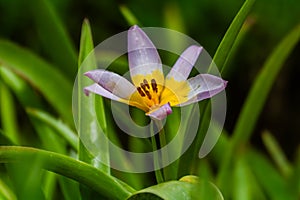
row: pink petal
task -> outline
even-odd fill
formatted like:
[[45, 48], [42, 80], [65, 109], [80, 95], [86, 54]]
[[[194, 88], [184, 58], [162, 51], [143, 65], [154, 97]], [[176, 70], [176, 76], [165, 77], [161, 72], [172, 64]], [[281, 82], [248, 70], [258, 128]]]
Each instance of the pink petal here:
[[177, 81], [185, 81], [188, 77], [201, 52], [203, 48], [199, 46], [191, 45], [193, 46], [188, 47], [180, 56], [178, 60], [176, 62], [167, 76], [167, 79], [172, 78], [173, 78]]
[[[143, 75], [145, 76], [151, 74], [155, 71], [157, 70], [161, 72], [162, 75], [162, 67], [161, 60], [155, 46], [145, 33], [136, 25], [132, 27], [131, 27], [128, 32], [128, 58], [131, 76], [132, 77], [136, 76], [137, 75]], [[136, 86], [137, 85], [141, 83], [135, 83], [134, 79], [133, 82]]]
[[166, 104], [165, 104], [156, 110], [155, 110], [151, 112], [146, 113], [146, 115], [151, 117], [152, 118], [157, 120], [161, 120], [167, 117], [167, 115], [171, 114], [172, 112], [172, 110], [169, 103], [168, 103]]
[[[115, 73], [107, 71], [101, 69], [97, 69], [95, 70], [89, 71], [84, 74], [95, 82], [98, 83], [101, 88], [106, 90], [116, 96], [125, 99], [129, 99], [132, 94], [136, 91], [136, 89], [128, 80], [121, 76]], [[99, 87], [97, 87], [97, 91], [100, 91]], [[95, 87], [94, 85], [93, 88]]]
[[209, 98], [213, 97], [215, 95], [224, 90], [228, 82], [224, 80], [219, 77], [208, 74], [200, 74], [195, 77], [189, 79], [188, 82], [191, 87], [191, 91], [188, 96], [189, 99], [185, 102], [177, 106], [183, 106]]

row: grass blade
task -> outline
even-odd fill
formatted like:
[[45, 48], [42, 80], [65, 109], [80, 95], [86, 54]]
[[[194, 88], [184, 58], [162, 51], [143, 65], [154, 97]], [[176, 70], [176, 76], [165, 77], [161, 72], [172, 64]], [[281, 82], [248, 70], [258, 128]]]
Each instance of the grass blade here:
[[10, 91], [9, 90], [7, 86], [3, 84], [2, 80], [0, 80], [0, 113], [2, 125], [4, 131], [7, 135], [6, 136], [15, 144], [20, 144], [20, 138], [18, 134], [16, 110], [15, 109], [15, 103]]
[[299, 40], [300, 38], [300, 26], [298, 26], [294, 29], [279, 43], [265, 63], [260, 73], [257, 77], [251, 89], [245, 102], [235, 127], [233, 133], [231, 141], [223, 158], [221, 166], [218, 177], [219, 186], [224, 189], [223, 187], [228, 187], [227, 180], [230, 173], [231, 173], [230, 164], [234, 154], [237, 151], [238, 147], [243, 146], [250, 137], [260, 113], [272, 86], [284, 62]]
[[[243, 24], [255, 1], [256, 0], [246, 0], [245, 2], [233, 20], [230, 26], [224, 36], [213, 58], [214, 63], [218, 66], [220, 72], [222, 73], [224, 64], [237, 37]], [[211, 65], [208, 71], [210, 71], [212, 66]]]
[[65, 120], [70, 124], [73, 124], [73, 118], [71, 114], [71, 98], [72, 86], [70, 82], [68, 82], [66, 78], [51, 65], [46, 62], [29, 51], [18, 46], [8, 41], [0, 40], [0, 61], [4, 67], [8, 67], [14, 71], [32, 84], [36, 88], [40, 91], [49, 102], [63, 118]]
[[288, 185], [286, 180], [285, 180], [268, 160], [262, 155], [257, 152], [253, 151], [251, 151], [247, 153], [246, 157], [248, 166], [252, 166], [250, 168], [253, 172], [255, 176], [258, 181], [259, 185], [264, 191], [267, 195], [268, 199], [276, 200], [297, 199]]
[[274, 137], [273, 137], [269, 131], [264, 131], [262, 137], [264, 143], [269, 153], [273, 159], [275, 163], [285, 177], [289, 177], [291, 175], [292, 171], [291, 165], [290, 164], [284, 154], [278, 143]]
[[39, 34], [39, 37], [44, 48], [43, 49], [47, 54], [50, 58], [52, 63], [59, 67], [59, 69], [64, 73], [66, 78], [70, 80], [74, 80], [76, 74], [77, 68], [77, 54], [74, 46], [61, 20], [55, 10], [52, 4], [52, 1], [42, 0], [28, 1], [31, 5], [33, 18], [36, 24], [36, 27]]
[[[104, 106], [102, 97], [96, 96], [94, 100], [92, 96], [88, 97], [87, 98], [83, 92], [83, 87], [91, 84], [90, 80], [83, 76], [83, 71], [91, 70], [96, 68], [96, 61], [95, 57], [93, 53], [94, 46], [90, 27], [88, 20], [84, 20], [82, 27], [82, 32], [80, 44], [80, 51], [78, 65], [79, 65], [78, 84], [78, 121], [79, 133], [80, 139], [84, 141], [86, 145], [96, 143], [93, 141], [91, 141], [91, 134], [97, 134], [100, 138], [99, 134], [107, 134], [107, 129]], [[92, 163], [104, 172], [109, 174], [110, 170], [108, 166], [103, 164], [103, 162], [107, 164], [109, 163], [109, 154], [108, 145], [106, 140], [102, 140], [94, 149], [92, 153], [92, 159], [88, 162]], [[86, 149], [87, 147], [82, 144], [79, 147], [83, 150], [80, 152], [81, 158], [85, 159], [84, 156], [88, 160], [89, 155], [83, 155], [91, 149]], [[101, 161], [96, 159], [97, 157], [101, 158]], [[94, 124], [96, 126], [90, 126], [90, 124]]]
[[78, 139], [75, 133], [66, 125], [61, 121], [54, 118], [54, 117], [47, 113], [43, 111], [35, 109], [29, 108], [28, 107], [27, 112], [28, 114], [33, 117], [47, 124], [52, 128], [70, 144], [73, 148], [73, 149], [78, 150]]
[[84, 184], [110, 199], [118, 199], [122, 200], [125, 199], [132, 194], [133, 190], [128, 190], [129, 186], [124, 187], [125, 183], [121, 184], [119, 180], [85, 163], [63, 155], [57, 153], [26, 147], [0, 146], [0, 163], [10, 163], [12, 162], [17, 163], [29, 161], [33, 156], [42, 160], [42, 167], [47, 170], [57, 173], [75, 180], [83, 184]]
[[137, 19], [128, 7], [124, 5], [122, 5], [118, 8], [120, 9], [121, 13], [125, 19], [127, 21], [128, 25], [132, 26], [135, 25], [140, 25], [139, 21]]
[[10, 88], [17, 97], [19, 102], [21, 103], [23, 107], [33, 107], [41, 109], [44, 107], [41, 102], [40, 96], [36, 93], [32, 87], [28, 84], [24, 80], [9, 69], [4, 67], [0, 67], [0, 76], [5, 84]]
[[[222, 72], [224, 65], [227, 60], [230, 51], [232, 47], [235, 42], [236, 38], [239, 33], [242, 26], [247, 16], [255, 1], [256, 0], [246, 0], [244, 4], [232, 22], [221, 42], [214, 56], [213, 61], [209, 67], [208, 72], [212, 71], [214, 63], [218, 66], [222, 74]], [[192, 162], [198, 157], [199, 150], [203, 141], [206, 131], [208, 127], [208, 123], [210, 120], [210, 115], [211, 105], [208, 100], [200, 103], [200, 109], [202, 113], [201, 119], [197, 135], [192, 145], [184, 155], [183, 159], [180, 159], [180, 171], [183, 171], [183, 175], [187, 173], [186, 166], [192, 166]]]
[[17, 198], [14, 193], [11, 189], [4, 181], [0, 179], [0, 199], [4, 198], [3, 199], [13, 200], [17, 200]]

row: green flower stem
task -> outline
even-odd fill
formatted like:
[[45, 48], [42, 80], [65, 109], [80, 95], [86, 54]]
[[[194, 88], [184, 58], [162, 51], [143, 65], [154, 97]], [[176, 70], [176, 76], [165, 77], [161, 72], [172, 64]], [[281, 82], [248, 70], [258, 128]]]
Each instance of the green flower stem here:
[[33, 157], [38, 157], [43, 161], [42, 167], [47, 170], [57, 173], [75, 180], [82, 183], [110, 199], [125, 199], [132, 194], [134, 190], [124, 183], [115, 178], [104, 173], [88, 164], [60, 154], [38, 149], [27, 147], [5, 146], [0, 146], [0, 163], [21, 162], [21, 163], [27, 161]]
[[164, 182], [163, 174], [162, 173], [160, 169], [159, 162], [159, 156], [157, 154], [157, 144], [155, 139], [154, 128], [153, 126], [150, 131], [151, 131], [151, 141], [153, 153], [154, 164], [154, 168], [159, 170], [155, 170], [155, 174], [157, 183], [161, 183]]
[[[166, 137], [162, 122], [158, 120], [155, 120], [155, 123], [159, 131], [159, 136], [160, 146], [161, 150], [163, 148], [167, 149], [164, 151], [162, 151], [162, 153], [161, 157], [163, 166], [165, 166], [165, 163], [169, 163], [169, 158], [168, 154], [170, 149], [168, 149], [167, 145], [166, 147], [167, 143]], [[171, 172], [168, 168], [168, 166], [167, 166], [163, 168], [163, 171], [164, 179], [167, 180], [171, 179]]]

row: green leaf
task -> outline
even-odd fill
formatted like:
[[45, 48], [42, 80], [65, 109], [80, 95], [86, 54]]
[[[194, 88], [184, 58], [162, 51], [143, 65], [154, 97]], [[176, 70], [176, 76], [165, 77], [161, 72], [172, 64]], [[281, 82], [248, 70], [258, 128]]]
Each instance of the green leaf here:
[[128, 198], [128, 200], [142, 199], [149, 200], [174, 200], [178, 199], [178, 200], [182, 199], [189, 200], [199, 199], [203, 199], [224, 200], [220, 192], [213, 184], [209, 182], [201, 181], [198, 177], [194, 176], [186, 176], [178, 181], [170, 181], [155, 185], [137, 192]]
[[39, 95], [28, 83], [19, 76], [17, 76], [14, 72], [7, 68], [1, 67], [0, 68], [0, 75], [3, 81], [14, 93], [23, 107], [33, 107], [41, 109], [44, 108]]
[[236, 160], [233, 172], [233, 190], [232, 199], [237, 200], [247, 200], [258, 199], [263, 200], [267, 199], [263, 190], [260, 186], [258, 182], [258, 181], [253, 173], [250, 168], [249, 161], [245, 158], [247, 157], [243, 151], [242, 153], [238, 155], [237, 160]]
[[4, 199], [5, 200], [5, 199], [10, 200], [17, 200], [17, 198], [12, 190], [4, 181], [0, 179], [0, 199]]
[[43, 182], [42, 189], [45, 195], [45, 198], [48, 199], [54, 199], [56, 191], [57, 174], [56, 176], [56, 174], [49, 171], [45, 171], [43, 177]]
[[134, 15], [128, 7], [124, 5], [121, 5], [119, 8], [121, 12], [121, 13], [124, 17], [128, 24], [129, 25], [131, 26], [140, 24], [136, 17]]
[[113, 177], [108, 175], [92, 166], [85, 163], [63, 155], [57, 153], [26, 147], [0, 146], [0, 163], [22, 163], [28, 161], [34, 157], [38, 158], [42, 161], [41, 166], [45, 169], [57, 173], [75, 180], [93, 189], [99, 193], [103, 195], [109, 199], [118, 199], [122, 200], [128, 197], [132, 194], [133, 190], [124, 183]]
[[21, 76], [29, 82], [36, 88], [40, 91], [49, 102], [63, 118], [65, 120], [70, 124], [74, 123], [73, 122], [71, 104], [71, 98], [72, 86], [63, 75], [52, 66], [40, 58], [33, 54], [29, 51], [8, 41], [0, 40], [0, 61], [3, 65], [3, 67], [7, 67], [11, 69]]
[[242, 156], [236, 161], [235, 169], [234, 167], [233, 180], [234, 185], [233, 198], [231, 199], [236, 200], [249, 200], [253, 199], [251, 196], [251, 187], [252, 183], [249, 177], [249, 170]]
[[59, 176], [58, 179], [60, 188], [61, 188], [63, 195], [65, 200], [81, 200], [81, 198], [79, 186], [78, 182], [75, 181], [71, 179], [67, 178], [63, 176]]
[[246, 156], [247, 160], [247, 164], [249, 165], [255, 176], [258, 181], [259, 185], [264, 191], [267, 195], [268, 199], [277, 200], [296, 199], [297, 194], [293, 194], [291, 189], [288, 185], [286, 180], [282, 177], [274, 167], [268, 160], [266, 157], [259, 153], [254, 151], [250, 151]]
[[2, 126], [4, 131], [7, 135], [6, 136], [15, 144], [20, 144], [20, 138], [18, 134], [18, 125], [15, 107], [15, 103], [11, 93], [6, 85], [3, 84], [2, 80], [0, 80], [0, 117]]
[[276, 140], [269, 131], [264, 131], [262, 135], [262, 138], [265, 145], [269, 153], [273, 159], [275, 163], [281, 172], [285, 177], [289, 177], [290, 176], [292, 172], [292, 168], [290, 163], [288, 161], [281, 148]]
[[[90, 70], [96, 69], [96, 59], [93, 50], [94, 49], [92, 36], [90, 26], [88, 20], [84, 20], [82, 27], [82, 32], [80, 44], [80, 51], [78, 63], [79, 68], [79, 72], [77, 77], [78, 85], [77, 91], [78, 103], [78, 114], [77, 119], [79, 136], [81, 140], [80, 151], [80, 158], [87, 162], [92, 163], [100, 169], [105, 172], [109, 174], [110, 173], [109, 162], [109, 153], [107, 140], [103, 139], [100, 135], [107, 134], [107, 129], [104, 106], [102, 97], [92, 95], [88, 97], [83, 93], [83, 87], [92, 84], [91, 81], [87, 77], [83, 76], [83, 73]], [[91, 139], [95, 137], [96, 134], [99, 141], [96, 142]]]
[[[255, 1], [256, 0], [246, 0], [245, 2], [235, 17], [227, 31], [220, 44], [213, 58], [213, 60], [207, 72], [211, 72], [215, 63], [221, 72], [222, 74], [224, 64], [228, 57], [231, 49], [236, 40], [237, 35], [238, 35], [243, 24]], [[198, 158], [199, 150], [203, 141], [205, 135], [210, 121], [210, 117], [211, 105], [209, 101], [204, 101], [199, 104], [201, 112], [201, 119], [197, 135], [192, 145], [180, 160], [180, 172], [185, 175], [188, 171], [193, 162]]]
[[36, 24], [36, 28], [38, 32], [39, 39], [40, 39], [44, 50], [50, 58], [52, 63], [54, 63], [63, 73], [66, 78], [70, 80], [74, 80], [77, 70], [77, 57], [76, 53], [75, 48], [68, 34], [66, 29], [54, 8], [51, 1], [45, 0], [32, 0], [28, 2], [30, 5], [32, 17]]
[[15, 145], [7, 136], [7, 134], [3, 134], [5, 133], [0, 129], [0, 145]]
[[47, 113], [41, 110], [34, 109], [30, 108], [26, 109], [28, 114], [33, 117], [38, 119], [46, 124], [50, 127], [52, 128], [70, 144], [73, 148], [73, 149], [78, 150], [78, 139], [75, 133], [65, 124], [60, 120], [55, 119], [54, 117]]
[[[80, 48], [78, 62], [78, 67], [79, 69], [81, 65], [89, 54], [93, 51], [94, 47], [92, 36], [92, 34], [90, 26], [88, 19], [85, 19], [83, 22], [81, 32], [80, 44]], [[89, 64], [95, 64], [95, 60], [94, 60], [89, 61], [92, 62]]]
[[233, 132], [233, 135], [230, 144], [225, 153], [222, 162], [220, 170], [218, 176], [218, 180], [219, 186], [223, 189], [223, 187], [228, 187], [227, 181], [230, 173], [231, 173], [231, 161], [235, 152], [239, 149], [237, 148], [244, 145], [251, 135], [263, 106], [265, 102], [273, 84], [281, 68], [300, 38], [300, 26], [298, 26], [290, 32], [278, 45], [266, 61], [262, 68], [261, 72], [257, 76], [245, 102]]
[[12, 185], [14, 189], [14, 192], [17, 197], [17, 199], [35, 199], [44, 200], [45, 196], [42, 190], [42, 178], [43, 172], [41, 169], [41, 163], [39, 159], [35, 157], [30, 157], [30, 159], [28, 159], [22, 163], [22, 166], [18, 163], [7, 163], [5, 164], [7, 173], [10, 179]]
[[256, 21], [254, 17], [250, 16], [245, 20], [245, 21], [239, 32], [239, 34], [237, 35], [235, 40], [232, 46], [228, 55], [227, 56], [222, 68], [221, 72], [223, 77], [228, 77], [228, 75], [234, 74], [234, 73], [236, 69], [235, 68], [239, 65], [233, 65], [232, 63], [238, 51], [240, 46], [243, 42], [246, 37], [247, 34], [251, 28], [252, 28]]
[[[90, 80], [83, 76], [83, 73], [86, 71], [91, 70], [96, 68], [96, 60], [93, 49], [94, 48], [91, 30], [89, 22], [86, 18], [83, 22], [82, 26], [80, 42], [80, 47], [78, 63], [77, 89], [73, 98], [77, 98], [77, 105], [76, 105], [78, 114], [75, 118], [77, 121], [77, 128], [79, 135], [80, 140], [79, 143], [79, 159], [96, 167], [105, 173], [110, 174], [109, 161], [109, 154], [108, 147], [106, 140], [102, 139], [101, 134], [106, 131], [107, 132], [105, 115], [102, 97], [98, 96], [94, 97], [95, 96], [86, 97], [83, 91], [83, 87], [91, 84]], [[83, 199], [99, 198], [101, 197], [93, 197], [96, 195], [89, 189], [82, 185], [80, 187]], [[92, 138], [96, 136], [97, 138], [101, 138], [100, 141], [92, 141]], [[104, 163], [108, 165], [102, 164]]]
[[[232, 47], [239, 33], [241, 28], [253, 5], [255, 1], [256, 0], [246, 0], [241, 8], [233, 20], [225, 34], [213, 58], [214, 63], [216, 64], [221, 72], [221, 74], [224, 69], [223, 67]], [[211, 69], [207, 70], [210, 71], [210, 70]]]

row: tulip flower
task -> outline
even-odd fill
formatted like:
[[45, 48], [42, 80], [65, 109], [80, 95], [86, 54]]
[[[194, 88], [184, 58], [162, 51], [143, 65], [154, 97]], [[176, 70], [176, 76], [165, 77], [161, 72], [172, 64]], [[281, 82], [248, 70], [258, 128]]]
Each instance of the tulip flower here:
[[200, 74], [192, 78], [188, 78], [191, 71], [203, 48], [199, 46], [193, 45], [187, 48], [180, 56], [165, 78], [164, 77], [161, 60], [156, 48], [146, 34], [136, 25], [129, 29], [128, 34], [128, 57], [130, 74], [132, 83], [123, 77], [115, 73], [106, 70], [98, 69], [86, 72], [85, 75], [94, 81], [95, 83], [84, 88], [85, 94], [95, 93], [104, 97], [133, 106], [145, 111], [146, 115], [157, 120], [162, 120], [168, 115], [172, 113], [171, 106], [183, 106], [209, 98], [217, 94], [225, 89], [227, 82], [219, 77], [208, 74]]

